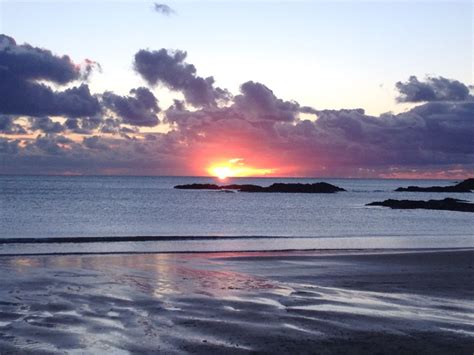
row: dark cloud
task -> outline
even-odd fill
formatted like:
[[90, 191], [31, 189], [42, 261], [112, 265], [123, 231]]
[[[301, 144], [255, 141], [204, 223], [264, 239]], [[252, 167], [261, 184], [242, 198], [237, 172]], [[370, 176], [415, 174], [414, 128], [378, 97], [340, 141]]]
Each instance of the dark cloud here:
[[[41, 156], [45, 154], [51, 157], [49, 162], [57, 169], [63, 164], [65, 170], [74, 160], [76, 168], [83, 172], [94, 167], [96, 172], [175, 174], [179, 172], [199, 172], [207, 162], [219, 157], [244, 158], [246, 163], [262, 167], [283, 167], [281, 174], [316, 175], [372, 176], [390, 171], [409, 169], [430, 169], [447, 170], [456, 165], [466, 169], [474, 169], [474, 147], [471, 140], [474, 135], [474, 101], [468, 101], [427, 103], [399, 114], [368, 115], [361, 109], [325, 110], [310, 110], [317, 116], [317, 120], [304, 120], [296, 116], [298, 111], [303, 111], [297, 103], [284, 104], [282, 114], [277, 116], [286, 119], [275, 119], [275, 102], [282, 100], [269, 94], [267, 90], [257, 85], [259, 94], [244, 90], [242, 94], [267, 99], [255, 100], [256, 104], [246, 108], [234, 102], [231, 106], [194, 110], [173, 106], [165, 112], [168, 122], [173, 123], [173, 131], [160, 134], [145, 134], [141, 140], [133, 137], [140, 132], [124, 132], [119, 119], [106, 119], [99, 124], [102, 132], [121, 134], [112, 141], [98, 136], [85, 137], [82, 143], [61, 143], [55, 135], [40, 136], [35, 142], [29, 155]], [[4, 159], [11, 170], [14, 162]], [[22, 154], [22, 160], [17, 161], [28, 161]], [[264, 166], [270, 161], [273, 166]], [[13, 152], [15, 144], [9, 148]], [[89, 165], [84, 164], [89, 158]]]
[[84, 146], [85, 146], [90, 149], [103, 150], [107, 150], [109, 149], [108, 145], [102, 142], [100, 137], [98, 136], [92, 136], [90, 137], [85, 137], [83, 140]]
[[233, 98], [232, 105], [221, 107], [211, 107], [196, 111], [189, 111], [181, 101], [176, 101], [166, 112], [166, 121], [172, 123], [178, 123], [181, 127], [188, 126], [194, 126], [199, 124], [212, 122], [223, 118], [230, 119], [239, 119], [251, 122], [256, 125], [269, 126], [277, 122], [293, 122], [298, 119], [300, 113], [317, 114], [316, 110], [310, 107], [301, 107], [296, 101], [286, 101], [279, 98], [266, 86], [260, 83], [249, 81], [240, 86], [241, 93]]
[[52, 121], [49, 117], [36, 117], [34, 118], [30, 118], [31, 124], [31, 130], [40, 130], [45, 133], [59, 133], [64, 132], [66, 128], [61, 124], [62, 123]]
[[103, 125], [100, 130], [102, 133], [115, 134], [119, 133], [121, 128], [121, 121], [117, 119], [110, 118], [106, 118], [103, 123]]
[[85, 117], [80, 119], [81, 124], [81, 128], [84, 130], [91, 132], [97, 129], [102, 125], [104, 125], [104, 122], [101, 117]]
[[9, 140], [5, 138], [0, 137], [0, 154], [16, 155], [18, 153], [19, 149], [19, 140]]
[[176, 13], [171, 7], [165, 4], [155, 3], [153, 5], [154, 12], [155, 11], [158, 13], [168, 16]]
[[64, 124], [65, 128], [74, 133], [81, 134], [92, 134], [96, 130], [107, 125], [106, 120], [102, 119], [102, 117], [94, 116], [92, 117], [72, 118], [68, 118]]
[[55, 92], [46, 85], [22, 81], [7, 75], [3, 75], [0, 71], [0, 113], [35, 116], [51, 115], [54, 116], [69, 116], [76, 117], [94, 115], [100, 113], [101, 108], [97, 99], [91, 95], [88, 86], [84, 84], [78, 87], [74, 87], [61, 92]]
[[42, 82], [49, 82], [60, 85], [68, 84], [74, 81], [85, 79], [95, 65], [92, 61], [88, 60], [82, 65], [78, 65], [72, 62], [68, 56], [55, 56], [51, 51], [31, 46], [27, 44], [17, 45], [14, 39], [4, 35], [0, 35], [0, 113], [35, 116], [54, 115], [62, 115], [75, 117], [93, 115], [100, 112], [100, 106], [98, 100], [90, 94], [89, 87], [85, 84], [62, 91], [55, 91]]
[[83, 130], [80, 125], [80, 120], [74, 118], [70, 118], [66, 120], [65, 124], [64, 124], [66, 128], [75, 133], [83, 134], [86, 133], [91, 133], [87, 130]]
[[[362, 109], [320, 110], [280, 98], [268, 87], [261, 83], [249, 81], [241, 85], [239, 93], [234, 97], [224, 90], [215, 87], [213, 77], [203, 78], [197, 75], [195, 66], [186, 62], [186, 52], [161, 50], [157, 51], [142, 50], [135, 54], [134, 68], [150, 86], [161, 85], [184, 94], [184, 101], [176, 100], [166, 111], [161, 112], [156, 98], [150, 90], [143, 87], [131, 90], [129, 95], [121, 96], [109, 91], [97, 96], [92, 95], [85, 84], [69, 88], [74, 81], [83, 80], [94, 66], [93, 62], [77, 66], [66, 56], [56, 56], [47, 50], [26, 45], [17, 45], [10, 37], [2, 36], [0, 40], [0, 149], [3, 173], [60, 173], [64, 172], [122, 174], [202, 174], [205, 167], [218, 159], [242, 158], [249, 166], [278, 169], [275, 174], [317, 176], [372, 176], [388, 172], [423, 169], [431, 171], [465, 170], [474, 172], [474, 101], [467, 86], [461, 82], [433, 76], [422, 82], [411, 76], [407, 82], [395, 84], [400, 92], [399, 102], [424, 102], [404, 113], [370, 116]], [[139, 127], [153, 127], [159, 123], [158, 113], [171, 129], [165, 133], [143, 133]], [[67, 85], [68, 89], [56, 92], [48, 84]], [[31, 134], [18, 139], [12, 135], [27, 134], [29, 130], [40, 133], [35, 139]], [[67, 138], [68, 133], [82, 134], [82, 140]], [[56, 115], [64, 117], [64, 121], [49, 118]], [[29, 116], [26, 120], [17, 115]]]
[[25, 128], [21, 125], [15, 122], [17, 118], [17, 117], [6, 115], [0, 115], [0, 133], [3, 134], [26, 134], [27, 132]]
[[372, 167], [387, 168], [391, 166], [415, 166], [461, 164], [474, 165], [474, 146], [471, 141], [474, 134], [474, 102], [465, 101], [455, 103], [447, 102], [428, 103], [398, 115], [386, 114], [377, 117], [366, 115], [362, 109], [347, 110], [319, 111], [317, 120], [313, 122], [307, 121], [300, 122], [294, 127], [279, 127], [289, 141], [289, 146], [311, 153], [329, 167], [345, 166], [352, 169], [356, 167]]
[[49, 50], [33, 47], [28, 44], [18, 45], [13, 38], [0, 34], [0, 67], [2, 71], [5, 71], [19, 79], [26, 80], [34, 80], [32, 81], [43, 80], [53, 82], [59, 84], [66, 84], [78, 79], [85, 79], [90, 72], [95, 63], [88, 59], [84, 64], [80, 65], [73, 63], [69, 56], [56, 56]]
[[249, 113], [258, 120], [293, 121], [297, 118], [300, 108], [298, 103], [289, 101], [284, 101], [276, 97], [273, 92], [266, 86], [257, 82], [250, 81], [241, 85], [240, 89], [242, 94], [235, 97], [234, 100], [235, 109], [239, 111]]
[[[176, 140], [181, 142], [198, 156], [209, 156], [217, 152], [224, 155], [247, 158], [265, 156], [277, 166], [297, 167], [298, 173], [306, 175], [316, 175], [328, 173], [345, 175], [352, 174], [356, 175], [365, 168], [380, 171], [396, 167], [447, 167], [458, 164], [474, 169], [474, 146], [471, 141], [474, 136], [474, 101], [442, 102], [427, 103], [400, 114], [385, 114], [378, 116], [367, 115], [363, 109], [323, 110], [310, 109], [310, 113], [318, 115], [315, 121], [298, 119], [290, 120], [266, 120], [256, 121], [253, 112], [254, 105], [274, 118], [274, 104], [260, 105], [260, 102], [276, 102], [272, 100], [255, 100], [259, 104], [251, 105], [252, 109], [238, 109], [234, 106], [219, 109], [194, 111], [178, 110], [174, 107], [166, 112], [168, 120], [177, 123]], [[282, 112], [308, 111], [296, 105]], [[263, 90], [265, 98], [272, 97], [267, 90]]]
[[62, 155], [66, 154], [69, 150], [65, 147], [74, 142], [65, 136], [53, 134], [47, 134], [45, 135], [40, 135], [32, 142], [27, 145], [26, 149], [31, 151], [34, 154], [40, 152], [45, 153], [48, 155]]
[[445, 101], [461, 101], [469, 99], [469, 87], [462, 83], [456, 80], [447, 79], [442, 77], [429, 77], [423, 82], [418, 80], [416, 76], [411, 76], [406, 83], [397, 82], [396, 87], [400, 93], [400, 96], [396, 99], [400, 102], [416, 102]]
[[179, 50], [172, 52], [165, 49], [162, 49], [157, 51], [141, 50], [135, 54], [134, 67], [137, 72], [143, 77], [148, 84], [153, 86], [161, 84], [172, 90], [180, 91], [183, 93], [187, 103], [197, 107], [205, 107], [216, 106], [218, 101], [227, 99], [229, 95], [227, 91], [219, 88], [214, 88], [214, 77], [203, 78], [196, 75], [196, 68], [191, 64], [187, 64], [185, 61], [187, 53]]
[[151, 91], [146, 88], [141, 87], [130, 91], [130, 96], [120, 96], [110, 92], [105, 92], [102, 96], [103, 102], [106, 107], [114, 111], [118, 116], [122, 118], [124, 123], [136, 126], [147, 126], [149, 127], [156, 126], [159, 122], [157, 115], [160, 111], [157, 100]]

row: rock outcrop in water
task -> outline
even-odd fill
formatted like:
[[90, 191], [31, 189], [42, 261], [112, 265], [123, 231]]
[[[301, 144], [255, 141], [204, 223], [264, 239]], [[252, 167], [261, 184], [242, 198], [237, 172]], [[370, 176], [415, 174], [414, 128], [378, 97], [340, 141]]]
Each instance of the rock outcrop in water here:
[[410, 186], [405, 188], [403, 187], [398, 188], [394, 191], [401, 192], [438, 192], [455, 193], [459, 193], [472, 192], [474, 189], [474, 178], [469, 178], [453, 186], [438, 186], [426, 187]]
[[389, 199], [382, 202], [373, 202], [366, 205], [367, 206], [380, 206], [389, 207], [393, 209], [419, 209], [442, 210], [456, 211], [467, 212], [474, 212], [474, 204], [466, 201], [457, 199], [450, 198], [446, 198], [442, 200], [430, 200], [426, 201], [412, 200], [399, 200]]
[[308, 184], [294, 183], [275, 183], [267, 187], [263, 187], [258, 185], [246, 184], [241, 185], [237, 184], [227, 185], [205, 184], [196, 184], [178, 185], [173, 188], [180, 189], [203, 190], [237, 190], [241, 192], [262, 193], [333, 193], [346, 190], [334, 185], [323, 182], [319, 183]]
[[345, 191], [345, 190], [337, 186], [323, 182], [318, 183], [309, 184], [293, 183], [275, 183], [267, 187], [263, 187], [255, 185], [245, 185], [240, 188], [239, 191], [246, 192], [263, 192], [270, 193], [274, 192], [283, 193], [334, 193], [340, 191]]

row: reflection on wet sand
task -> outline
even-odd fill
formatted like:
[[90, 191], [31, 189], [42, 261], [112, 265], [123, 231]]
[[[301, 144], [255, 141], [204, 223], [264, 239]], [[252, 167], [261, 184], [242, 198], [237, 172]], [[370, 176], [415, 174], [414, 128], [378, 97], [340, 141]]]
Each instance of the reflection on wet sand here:
[[[229, 270], [216, 270], [210, 269], [217, 266], [221, 269], [223, 263], [214, 261], [210, 258], [203, 258], [203, 254], [190, 255], [162, 254], [131, 254], [133, 255], [101, 256], [60, 256], [52, 257], [48, 256], [10, 257], [0, 259], [0, 265], [14, 269], [17, 273], [27, 273], [32, 270], [43, 269], [55, 270], [55, 275], [78, 277], [87, 275], [86, 270], [100, 273], [117, 283], [131, 286], [141, 292], [160, 297], [169, 294], [177, 294], [187, 292], [191, 289], [204, 294], [208, 292], [218, 297], [224, 290], [242, 290], [249, 291], [255, 289], [267, 289], [276, 287], [267, 280], [251, 275]], [[216, 258], [229, 258], [242, 255], [238, 253], [220, 253], [212, 256]], [[81, 273], [74, 273], [71, 269], [79, 269]]]
[[326, 255], [319, 253], [236, 253], [179, 255], [155, 254], [140, 255], [0, 257], [0, 271], [3, 276], [0, 292], [0, 349], [7, 351], [57, 352], [70, 351], [109, 352], [142, 352], [151, 351], [178, 352], [227, 351], [236, 352], [260, 351], [273, 352], [335, 351], [347, 352], [356, 344], [369, 351], [399, 352], [408, 349], [417, 349], [423, 352], [461, 352], [472, 347], [474, 343], [474, 305], [472, 292], [467, 286], [472, 280], [473, 251], [448, 251], [435, 253], [395, 254]]

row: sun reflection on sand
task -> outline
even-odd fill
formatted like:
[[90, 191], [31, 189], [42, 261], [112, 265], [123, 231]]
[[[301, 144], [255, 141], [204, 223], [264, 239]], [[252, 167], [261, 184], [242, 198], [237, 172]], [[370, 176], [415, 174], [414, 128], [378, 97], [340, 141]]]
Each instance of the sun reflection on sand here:
[[[99, 277], [104, 274], [118, 284], [128, 286], [143, 293], [159, 298], [172, 294], [185, 294], [193, 290], [200, 289], [204, 292], [210, 292], [215, 295], [224, 295], [231, 290], [240, 290], [271, 289], [277, 286], [263, 278], [223, 268], [221, 262], [216, 262], [214, 257], [203, 259], [201, 254], [194, 255], [158, 254], [131, 254], [129, 255], [101, 255], [97, 256], [83, 255], [53, 256], [38, 256], [9, 258], [8, 265], [18, 272], [24, 273], [30, 270], [38, 270], [43, 268], [54, 271], [58, 277]], [[240, 255], [236, 253], [220, 253], [214, 256], [224, 258]], [[91, 274], [86, 271], [97, 272], [97, 274]], [[220, 270], [215, 270], [216, 266]]]

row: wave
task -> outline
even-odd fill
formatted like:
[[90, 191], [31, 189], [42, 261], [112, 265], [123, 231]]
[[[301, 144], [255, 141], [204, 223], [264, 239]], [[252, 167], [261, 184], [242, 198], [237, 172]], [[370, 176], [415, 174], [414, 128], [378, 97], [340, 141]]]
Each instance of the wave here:
[[112, 236], [106, 237], [100, 236], [102, 237], [63, 237], [27, 238], [0, 238], [0, 244], [53, 244], [57, 243], [61, 244], [68, 243], [93, 243], [116, 242], [136, 242], [159, 241], [191, 241], [200, 240], [204, 241], [221, 240], [236, 240], [259, 239], [314, 239], [317, 237], [309, 236], [246, 236]]

